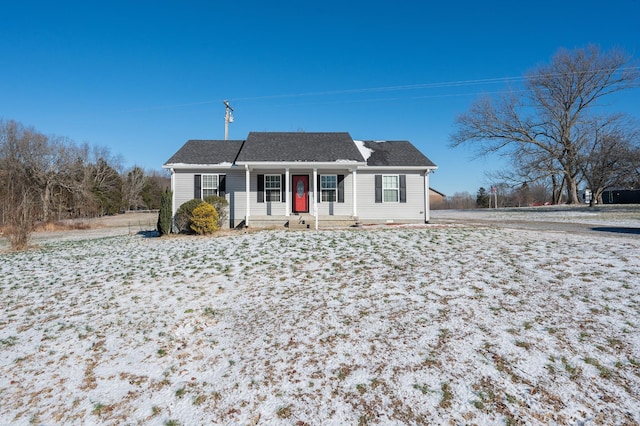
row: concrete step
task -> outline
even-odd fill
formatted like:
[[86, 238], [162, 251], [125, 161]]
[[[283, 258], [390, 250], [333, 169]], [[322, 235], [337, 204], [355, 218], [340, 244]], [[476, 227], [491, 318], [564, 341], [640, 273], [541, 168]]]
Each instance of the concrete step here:
[[295, 230], [310, 229], [315, 229], [315, 221], [313, 217], [301, 216], [292, 216], [289, 221], [289, 229]]

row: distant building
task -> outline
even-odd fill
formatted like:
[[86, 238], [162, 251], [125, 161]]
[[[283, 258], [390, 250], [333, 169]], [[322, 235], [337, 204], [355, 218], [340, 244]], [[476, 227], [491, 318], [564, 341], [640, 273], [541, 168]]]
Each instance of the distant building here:
[[640, 189], [611, 189], [603, 191], [602, 200], [603, 204], [640, 204]]
[[429, 199], [430, 203], [430, 207], [432, 210], [435, 209], [440, 209], [445, 208], [446, 196], [446, 195], [432, 188], [429, 188], [430, 192]]

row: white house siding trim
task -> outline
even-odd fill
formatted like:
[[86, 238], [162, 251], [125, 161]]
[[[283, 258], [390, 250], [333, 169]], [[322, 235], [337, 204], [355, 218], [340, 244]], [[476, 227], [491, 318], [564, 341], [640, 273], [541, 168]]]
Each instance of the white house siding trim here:
[[[285, 172], [285, 190], [286, 194], [291, 194], [291, 182], [290, 169], [286, 167]], [[286, 197], [285, 216], [290, 216], [290, 214], [292, 207], [291, 197], [290, 195]]]
[[172, 167], [170, 170], [171, 174], [171, 181], [172, 201], [172, 217], [175, 216], [176, 210], [177, 212], [175, 193], [176, 195], [175, 184], [175, 171]]

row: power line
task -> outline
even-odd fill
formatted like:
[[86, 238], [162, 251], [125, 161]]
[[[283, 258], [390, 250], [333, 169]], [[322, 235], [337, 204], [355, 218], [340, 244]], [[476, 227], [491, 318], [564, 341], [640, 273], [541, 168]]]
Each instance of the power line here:
[[505, 77], [501, 78], [481, 79], [433, 83], [425, 83], [410, 85], [386, 86], [380, 87], [353, 89], [336, 90], [319, 92], [306, 92], [290, 94], [286, 94], [261, 96], [233, 98], [234, 101], [261, 100], [298, 97], [335, 95], [365, 93], [407, 90], [458, 87], [487, 84], [518, 82], [525, 80], [525, 77]]
[[[530, 76], [512, 77], [502, 77], [481, 79], [459, 80], [430, 83], [423, 83], [408, 85], [383, 86], [377, 87], [305, 92], [284, 94], [228, 98], [235, 102], [294, 98], [322, 96], [347, 95], [428, 89], [453, 88], [498, 84], [518, 84], [528, 80]], [[462, 93], [450, 93], [410, 97], [410, 99], [421, 99], [472, 96], [480, 94], [496, 94], [508, 92], [521, 92], [524, 90], [507, 90], [498, 91], [481, 91]], [[168, 109], [217, 103], [221, 101], [217, 99], [197, 102], [175, 104], [145, 108], [133, 109], [124, 112], [133, 112]], [[333, 103], [388, 101], [389, 97], [384, 99], [377, 99], [342, 101], [334, 101]], [[640, 67], [624, 67], [617, 71], [638, 71]], [[573, 73], [556, 73], [554, 74], [544, 74], [545, 77], [568, 75]], [[592, 74], [601, 71], [612, 71], [607, 69], [591, 70]], [[636, 88], [639, 84], [633, 84], [629, 88]]]

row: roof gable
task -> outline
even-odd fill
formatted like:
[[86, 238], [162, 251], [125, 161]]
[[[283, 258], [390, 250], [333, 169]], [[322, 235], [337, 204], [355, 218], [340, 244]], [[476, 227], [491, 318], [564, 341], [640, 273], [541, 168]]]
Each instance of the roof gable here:
[[201, 165], [205, 164], [210, 165], [234, 163], [244, 141], [238, 140], [188, 140], [165, 164], [188, 164]]
[[371, 151], [367, 161], [367, 166], [407, 167], [436, 167], [434, 163], [418, 150], [414, 145], [407, 141], [363, 141], [362, 144]]
[[251, 132], [248, 137], [237, 159], [238, 162], [360, 162], [364, 163], [365, 161], [350, 135], [345, 132], [328, 132], [318, 133], [296, 132]]

